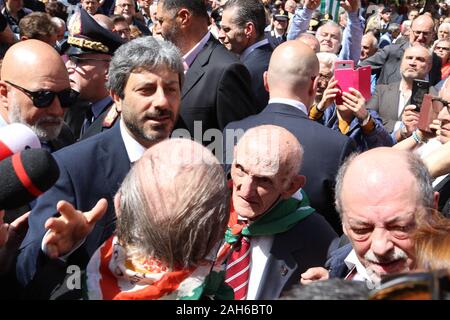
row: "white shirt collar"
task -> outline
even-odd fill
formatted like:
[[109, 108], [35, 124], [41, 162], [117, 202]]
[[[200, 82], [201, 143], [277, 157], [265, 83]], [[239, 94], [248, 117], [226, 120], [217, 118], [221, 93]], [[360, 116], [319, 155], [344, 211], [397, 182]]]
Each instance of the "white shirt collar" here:
[[277, 103], [286, 104], [294, 107], [300, 110], [307, 115], [308, 115], [308, 112], [306, 106], [301, 102], [300, 101], [286, 98], [271, 98], [268, 103], [270, 104], [273, 103]]
[[183, 61], [186, 62], [189, 68], [197, 56], [203, 48], [209, 39], [210, 37], [210, 32], [208, 31], [202, 39], [188, 52], [184, 55], [183, 56]]
[[128, 156], [131, 163], [133, 163], [140, 159], [145, 151], [148, 149], [146, 148], [140, 144], [131, 136], [122, 119], [120, 121], [120, 130], [121, 136], [124, 142], [127, 153]]
[[371, 282], [374, 280], [369, 277], [369, 276], [366, 269], [359, 260], [354, 249], [353, 249], [345, 259], [344, 262], [349, 270], [353, 269], [355, 266], [357, 272], [353, 279], [353, 280], [360, 281], [367, 281]]
[[257, 42], [250, 46], [246, 48], [242, 54], [240, 55], [240, 59], [241, 61], [245, 59], [251, 52], [257, 48], [269, 43], [268, 39], [266, 38], [264, 38], [264, 39], [258, 42]]

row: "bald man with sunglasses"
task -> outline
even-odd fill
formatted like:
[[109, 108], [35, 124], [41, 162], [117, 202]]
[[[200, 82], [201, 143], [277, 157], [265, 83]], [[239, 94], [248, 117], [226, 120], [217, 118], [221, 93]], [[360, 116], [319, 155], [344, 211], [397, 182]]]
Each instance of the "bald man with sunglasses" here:
[[41, 41], [35, 40], [27, 40], [13, 45], [5, 54], [1, 71], [0, 92], [3, 108], [7, 111], [8, 121], [12, 123], [21, 123], [30, 127], [39, 138], [44, 147], [52, 152], [73, 143], [75, 139], [70, 130], [64, 123], [63, 118], [66, 108], [70, 107], [76, 99], [77, 93], [71, 90], [68, 74], [63, 61], [53, 47]]

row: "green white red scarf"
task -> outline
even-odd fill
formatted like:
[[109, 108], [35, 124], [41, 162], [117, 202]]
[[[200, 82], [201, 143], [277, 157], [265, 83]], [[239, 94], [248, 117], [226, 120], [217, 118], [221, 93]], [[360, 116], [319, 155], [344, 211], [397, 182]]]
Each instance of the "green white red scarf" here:
[[233, 244], [237, 242], [241, 236], [245, 236], [249, 237], [256, 236], [269, 236], [285, 232], [316, 211], [310, 205], [309, 200], [305, 192], [301, 189], [294, 194], [291, 198], [287, 199], [281, 200], [271, 209], [260, 218], [244, 227], [242, 224], [238, 224], [238, 214], [234, 209], [233, 205], [231, 202], [230, 218], [225, 235], [225, 242], [219, 251], [218, 260], [225, 261], [233, 249]]
[[85, 298], [95, 300], [142, 300], [167, 299], [196, 300], [202, 298], [233, 299], [233, 290], [223, 283], [224, 275], [222, 261], [214, 263], [214, 258], [217, 250], [200, 265], [196, 268], [188, 269], [175, 268], [171, 270], [155, 259], [130, 260], [126, 251], [118, 242], [117, 237], [113, 236], [104, 243], [93, 255], [86, 269], [86, 287]]

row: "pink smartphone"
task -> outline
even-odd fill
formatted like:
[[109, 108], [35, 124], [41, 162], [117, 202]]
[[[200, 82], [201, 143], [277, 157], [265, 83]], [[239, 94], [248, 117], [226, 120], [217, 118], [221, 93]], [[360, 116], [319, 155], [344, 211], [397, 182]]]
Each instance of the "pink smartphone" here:
[[[368, 101], [371, 97], [370, 83], [371, 81], [371, 67], [369, 66], [362, 67], [355, 70], [353, 68], [345, 67], [346, 66], [353, 66], [353, 61], [336, 61], [335, 63], [334, 78], [338, 81], [337, 86], [341, 92], [349, 92], [349, 88], [351, 87], [359, 91], [364, 97]], [[343, 104], [342, 95], [341, 93], [338, 93], [336, 97], [336, 104]]]

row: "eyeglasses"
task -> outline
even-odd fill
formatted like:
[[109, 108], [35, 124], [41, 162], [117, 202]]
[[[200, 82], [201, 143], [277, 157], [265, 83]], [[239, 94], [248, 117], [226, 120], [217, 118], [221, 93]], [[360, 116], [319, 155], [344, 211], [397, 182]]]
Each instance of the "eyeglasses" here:
[[429, 37], [427, 36], [431, 35], [431, 32], [427, 31], [422, 31], [412, 30], [413, 34], [417, 37], [421, 34], [425, 37]]
[[446, 100], [439, 97], [433, 97], [432, 99], [433, 107], [435, 110], [440, 112], [445, 106], [450, 114], [450, 102]]
[[449, 51], [450, 49], [450, 48], [446, 47], [437, 46], [436, 45], [435, 50], [442, 50]]
[[58, 96], [60, 103], [61, 107], [65, 108], [69, 108], [74, 104], [79, 93], [71, 89], [72, 88], [65, 89], [59, 92], [55, 92], [48, 90], [31, 91], [17, 85], [8, 81], [4, 81], [7, 83], [17, 89], [21, 91], [25, 94], [32, 100], [33, 104], [36, 108], [45, 108], [50, 106], [54, 100], [55, 96]]

